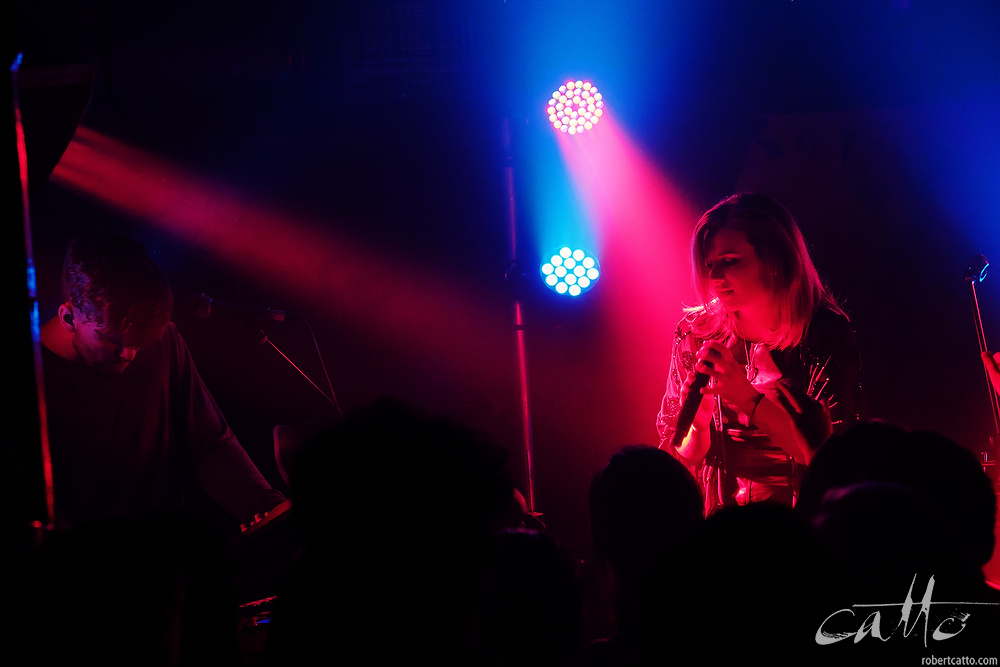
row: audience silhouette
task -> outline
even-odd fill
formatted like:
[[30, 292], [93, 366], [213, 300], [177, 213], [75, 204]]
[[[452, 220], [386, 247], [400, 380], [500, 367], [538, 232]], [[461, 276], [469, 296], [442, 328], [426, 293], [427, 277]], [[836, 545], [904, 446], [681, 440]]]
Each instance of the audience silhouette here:
[[[972, 655], [984, 650], [994, 655], [1000, 646], [995, 630], [1000, 619], [1000, 594], [985, 582], [982, 570], [993, 553], [996, 499], [992, 483], [973, 453], [938, 433], [908, 430], [887, 423], [863, 423], [829, 440], [815, 457], [803, 483], [799, 513], [813, 524], [822, 543], [847, 574], [852, 604], [891, 605], [880, 607], [858, 607], [830, 622], [830, 632], [854, 630], [860, 647], [838, 646], [840, 652], [875, 663], [891, 657], [930, 655]], [[861, 638], [856, 632], [877, 609], [880, 626]], [[905, 618], [907, 598], [913, 601], [908, 625]], [[925, 598], [929, 604], [922, 616], [918, 613]]]
[[227, 547], [213, 526], [182, 513], [129, 518], [113, 518], [97, 521], [55, 535], [35, 551], [24, 553], [19, 577], [11, 583], [12, 618], [4, 625], [16, 647], [11, 656], [21, 655], [25, 665], [72, 665], [87, 657], [99, 664], [129, 666], [240, 665], [233, 573]]
[[578, 664], [582, 649], [582, 603], [571, 555], [548, 534], [536, 530], [512, 529], [503, 531], [497, 537], [478, 616], [477, 631], [479, 645], [503, 667], [569, 667]]
[[667, 452], [649, 446], [634, 445], [623, 448], [612, 456], [606, 466], [593, 479], [590, 492], [591, 530], [596, 558], [611, 590], [615, 635], [592, 642], [588, 647], [585, 663], [590, 666], [638, 664], [641, 660], [638, 632], [641, 616], [645, 608], [648, 580], [655, 564], [670, 548], [690, 535], [703, 521], [703, 501], [700, 488], [688, 470]]
[[473, 431], [444, 418], [429, 415], [386, 398], [356, 412], [303, 447], [291, 477], [291, 496], [305, 542], [303, 555], [291, 569], [278, 596], [269, 633], [268, 660], [275, 664], [310, 664], [348, 656], [363, 663], [384, 664], [429, 660], [436, 664], [489, 664], [491, 659], [474, 644], [474, 615], [489, 563], [495, 536], [510, 518], [514, 494], [502, 451]]
[[[974, 454], [941, 435], [878, 421], [863, 422], [823, 443], [810, 464], [795, 508], [766, 502], [721, 509], [704, 518], [700, 489], [688, 470], [667, 453], [650, 446], [630, 444], [613, 453], [590, 486], [591, 536], [596, 565], [606, 577], [614, 629], [605, 636], [588, 636], [584, 619], [601, 611], [581, 591], [582, 560], [529, 511], [514, 488], [502, 449], [468, 427], [388, 398], [354, 412], [304, 445], [291, 472], [292, 517], [301, 536], [301, 551], [279, 587], [260, 662], [273, 666], [321, 664], [337, 661], [383, 664], [421, 662], [492, 667], [646, 667], [673, 663], [692, 654], [714, 665], [753, 659], [772, 665], [874, 665], [947, 656], [993, 656], [1000, 653], [1000, 593], [981, 574], [993, 553], [997, 503], [992, 483]], [[248, 665], [240, 651], [231, 557], [216, 531], [187, 515], [165, 514], [98, 522], [55, 535], [42, 546], [20, 553], [7, 627], [34, 664], [66, 664], [88, 654], [109, 665]]]
[[813, 636], [826, 615], [843, 604], [838, 570], [806, 522], [785, 505], [763, 502], [721, 509], [706, 519], [703, 527], [660, 560], [649, 583], [647, 612], [642, 625], [641, 639], [647, 665], [675, 664], [678, 656], [694, 655], [709, 664], [733, 664], [752, 659], [771, 665], [832, 664], [832, 655], [821, 651]]

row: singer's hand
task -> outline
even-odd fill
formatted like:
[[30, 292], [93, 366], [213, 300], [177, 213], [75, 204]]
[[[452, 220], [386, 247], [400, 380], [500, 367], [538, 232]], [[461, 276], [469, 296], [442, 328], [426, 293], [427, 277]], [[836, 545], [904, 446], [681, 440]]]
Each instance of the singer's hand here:
[[[710, 426], [713, 417], [714, 407], [714, 400], [707, 400], [707, 398], [700, 403], [692, 424], [696, 429], [703, 430], [707, 430]], [[694, 370], [688, 372], [686, 379], [681, 389], [680, 401], [681, 405], [685, 404], [690, 393], [696, 374]], [[703, 394], [708, 392], [702, 391]]]
[[730, 350], [718, 341], [707, 341], [697, 353], [696, 371], [707, 373], [714, 380], [703, 390], [703, 394], [717, 394], [726, 402], [743, 412], [749, 412], [752, 408], [759, 392], [751, 384], [747, 378], [745, 366], [737, 362]]
[[815, 401], [805, 392], [786, 380], [782, 379], [775, 384], [777, 403], [788, 413], [799, 432], [808, 444], [814, 449], [822, 445], [832, 435], [833, 431], [828, 400]]
[[992, 352], [986, 351], [981, 353], [982, 359], [990, 380], [995, 390], [1000, 393], [1000, 352]]

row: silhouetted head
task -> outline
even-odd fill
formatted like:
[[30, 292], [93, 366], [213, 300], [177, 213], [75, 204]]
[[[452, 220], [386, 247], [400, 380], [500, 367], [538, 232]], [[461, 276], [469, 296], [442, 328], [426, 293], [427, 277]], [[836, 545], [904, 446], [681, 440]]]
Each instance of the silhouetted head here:
[[[353, 412], [331, 430], [309, 441], [296, 458], [291, 480], [292, 503], [305, 537], [308, 573], [299, 592], [310, 604], [306, 617], [330, 620], [337, 628], [335, 642], [366, 646], [365, 653], [372, 656], [401, 651], [437, 651], [463, 643], [471, 631], [474, 606], [479, 595], [496, 532], [508, 520], [514, 495], [502, 450], [473, 430], [451, 420], [387, 399]], [[331, 620], [334, 610], [346, 620]]]
[[941, 434], [927, 431], [916, 431], [878, 451], [872, 462], [872, 477], [912, 488], [929, 498], [942, 513], [953, 535], [953, 548], [977, 568], [989, 562], [994, 549], [997, 506], [996, 496], [990, 480], [976, 456], [970, 451]]
[[810, 527], [788, 506], [767, 502], [724, 508], [712, 514], [692, 537], [669, 551], [657, 566], [651, 579], [648, 605], [643, 624], [642, 643], [649, 664], [667, 664], [692, 651], [713, 664], [736, 664], [754, 655], [770, 665], [823, 664], [813, 636], [824, 618], [838, 608], [843, 580]]
[[482, 646], [504, 666], [537, 667], [567, 666], [576, 663], [582, 648], [582, 603], [573, 565], [568, 555], [550, 535], [535, 530], [515, 529], [501, 532], [496, 539], [479, 615], [479, 640]]
[[634, 445], [624, 447], [611, 457], [607, 465], [592, 481], [590, 493], [591, 532], [598, 557], [621, 575], [638, 567], [645, 569], [668, 548], [688, 535], [700, 525], [703, 519], [703, 503], [701, 491], [690, 472], [679, 462], [666, 452], [650, 446]]
[[872, 463], [882, 450], [891, 447], [893, 443], [906, 437], [909, 433], [904, 428], [884, 421], [872, 420], [858, 423], [841, 433], [834, 434], [815, 453], [804, 475], [795, 509], [809, 520], [814, 516], [828, 491], [872, 479]]

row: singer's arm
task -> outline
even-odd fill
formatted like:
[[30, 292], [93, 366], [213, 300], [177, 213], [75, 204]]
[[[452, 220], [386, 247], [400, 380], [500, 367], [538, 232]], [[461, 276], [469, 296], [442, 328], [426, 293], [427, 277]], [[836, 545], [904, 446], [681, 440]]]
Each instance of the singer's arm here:
[[172, 323], [164, 336], [164, 344], [171, 374], [172, 430], [186, 446], [186, 457], [193, 467], [194, 477], [205, 491], [239, 523], [249, 522], [257, 513], [262, 514], [271, 510], [285, 499], [281, 493], [273, 488], [259, 471], [232, 431], [197, 370], [186, 344]]
[[722, 400], [740, 412], [759, 429], [768, 435], [771, 441], [800, 463], [808, 464], [818, 444], [810, 442], [798, 427], [790, 414], [773, 398], [763, 394], [747, 380], [744, 366], [736, 361], [731, 351], [719, 341], [707, 341], [698, 352], [695, 370], [709, 374], [715, 380], [703, 392], [708, 395], [718, 394]]
[[[766, 395], [756, 401], [756, 407], [753, 400], [734, 405], [744, 414], [752, 415], [753, 423], [762, 431], [768, 434], [772, 442], [778, 446], [800, 463], [808, 464], [820, 443], [814, 441], [807, 437], [799, 428], [789, 412]], [[828, 414], [825, 418], [828, 425], [829, 421]]]
[[[690, 428], [679, 445], [674, 448], [673, 453], [680, 461], [693, 468], [706, 457], [711, 445], [711, 425], [713, 417], [715, 401], [712, 397], [704, 396], [698, 408], [697, 412]], [[682, 388], [680, 400], [681, 406], [685, 403], [691, 390], [696, 374], [692, 371], [688, 375]], [[700, 388], [693, 389], [700, 392]], [[663, 447], [669, 447], [669, 443]]]
[[671, 352], [670, 366], [665, 391], [657, 417], [656, 424], [660, 440], [659, 448], [665, 450], [694, 471], [708, 453], [711, 443], [711, 429], [714, 401], [707, 397], [700, 404], [691, 428], [682, 442], [676, 447], [672, 444], [678, 425], [678, 418], [693, 381], [696, 354], [702, 342], [691, 333], [689, 322], [685, 319], [676, 329]]
[[[744, 367], [733, 359], [731, 351], [717, 343], [707, 342], [699, 352], [696, 370], [705, 370], [717, 380], [706, 393], [717, 393], [769, 437], [774, 443], [799, 462], [808, 464], [815, 452], [832, 433], [841, 433], [859, 421], [861, 394], [861, 362], [853, 331], [846, 317], [822, 308], [815, 314], [800, 354], [789, 355], [792, 362], [782, 369], [783, 378], [764, 396], [746, 380]], [[708, 360], [716, 368], [708, 370], [701, 360]]]

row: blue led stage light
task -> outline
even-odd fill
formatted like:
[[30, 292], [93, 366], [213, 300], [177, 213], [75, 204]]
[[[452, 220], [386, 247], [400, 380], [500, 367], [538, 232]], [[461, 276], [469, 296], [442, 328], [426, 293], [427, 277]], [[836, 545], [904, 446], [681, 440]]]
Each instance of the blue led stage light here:
[[600, 276], [600, 269], [597, 259], [580, 249], [573, 250], [568, 246], [564, 246], [541, 265], [540, 271], [546, 285], [556, 293], [573, 297], [578, 296], [592, 288]]

